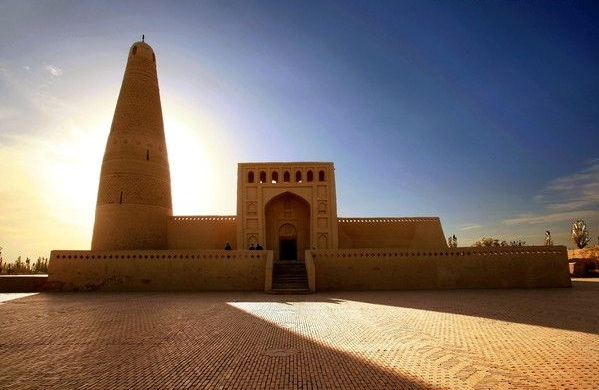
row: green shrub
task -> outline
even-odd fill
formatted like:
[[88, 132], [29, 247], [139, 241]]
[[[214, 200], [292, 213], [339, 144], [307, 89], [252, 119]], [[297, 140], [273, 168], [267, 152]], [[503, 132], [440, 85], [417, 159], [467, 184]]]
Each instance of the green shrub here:
[[6, 262], [2, 257], [1, 251], [3, 247], [0, 247], [0, 274], [47, 274], [48, 268], [48, 259], [46, 258], [39, 257], [33, 264], [29, 258], [27, 258], [23, 261], [20, 255], [14, 262]]
[[479, 240], [472, 245], [475, 247], [495, 247], [518, 246], [522, 246], [526, 245], [526, 242], [522, 240], [513, 240], [508, 243], [507, 241], [503, 240], [495, 239], [491, 237], [484, 237]]

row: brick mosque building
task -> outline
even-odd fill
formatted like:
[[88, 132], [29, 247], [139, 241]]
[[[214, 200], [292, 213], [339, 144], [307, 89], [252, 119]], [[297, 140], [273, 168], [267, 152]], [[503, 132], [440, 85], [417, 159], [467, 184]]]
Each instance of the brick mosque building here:
[[[169, 167], [154, 50], [144, 41], [134, 43], [130, 49], [124, 76], [102, 162], [91, 251], [52, 251], [49, 269], [49, 282], [52, 289], [63, 290], [262, 290], [269, 292], [305, 292], [321, 290], [565, 286], [570, 286], [566, 247], [482, 248], [447, 248], [439, 217], [399, 218], [340, 218], [337, 214], [334, 164], [330, 162], [267, 162], [238, 164], [237, 195], [237, 214], [232, 216], [173, 216]], [[258, 245], [265, 250], [252, 251]], [[230, 250], [223, 249], [230, 242]]]

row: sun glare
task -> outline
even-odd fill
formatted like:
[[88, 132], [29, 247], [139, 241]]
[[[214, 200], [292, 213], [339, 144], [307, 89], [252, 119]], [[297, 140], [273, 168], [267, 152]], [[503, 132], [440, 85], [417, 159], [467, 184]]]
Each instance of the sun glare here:
[[174, 215], [197, 215], [210, 200], [205, 188], [217, 179], [214, 170], [210, 169], [211, 162], [209, 154], [204, 148], [200, 138], [191, 130], [188, 122], [172, 119], [165, 119], [165, 127], [167, 135], [167, 144], [171, 177], [171, 185]]
[[72, 124], [63, 139], [53, 140], [52, 144], [47, 146], [47, 154], [44, 159], [45, 167], [44, 175], [39, 178], [45, 185], [50, 194], [48, 199], [53, 205], [57, 218], [64, 219], [66, 215], [70, 218], [85, 222], [85, 226], [93, 222], [93, 213], [97, 192], [99, 175], [102, 158], [103, 146], [105, 142], [107, 123], [101, 123], [82, 129]]
[[164, 103], [164, 125], [167, 144], [171, 177], [171, 184], [174, 215], [207, 215], [230, 214], [234, 212], [236, 195], [235, 186], [236, 164], [235, 158], [225, 147], [226, 140], [221, 139], [220, 125], [212, 118], [195, 116], [193, 108], [184, 102], [172, 97], [173, 102]]

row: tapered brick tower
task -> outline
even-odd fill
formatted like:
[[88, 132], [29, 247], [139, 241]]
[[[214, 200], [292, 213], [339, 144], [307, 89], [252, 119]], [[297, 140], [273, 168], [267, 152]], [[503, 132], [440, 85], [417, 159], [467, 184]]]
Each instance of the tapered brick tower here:
[[172, 208], [169, 167], [162, 115], [156, 67], [156, 57], [151, 47], [143, 42], [136, 42], [131, 47], [103, 160], [100, 178], [94, 227], [91, 250], [139, 249], [167, 249], [167, 220], [172, 214]]

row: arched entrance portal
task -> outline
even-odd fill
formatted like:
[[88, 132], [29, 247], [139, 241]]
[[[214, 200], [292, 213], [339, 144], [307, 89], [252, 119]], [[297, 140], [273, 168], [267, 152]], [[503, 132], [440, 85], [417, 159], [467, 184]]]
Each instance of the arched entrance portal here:
[[310, 247], [310, 207], [308, 203], [300, 197], [291, 193], [286, 192], [272, 199], [265, 207], [266, 235], [266, 249], [272, 249], [274, 252], [274, 261], [293, 261], [295, 260], [304, 261], [304, 251]]
[[278, 236], [279, 238], [279, 260], [298, 260], [297, 247], [297, 232], [296, 227], [289, 223], [286, 223], [280, 227]]

